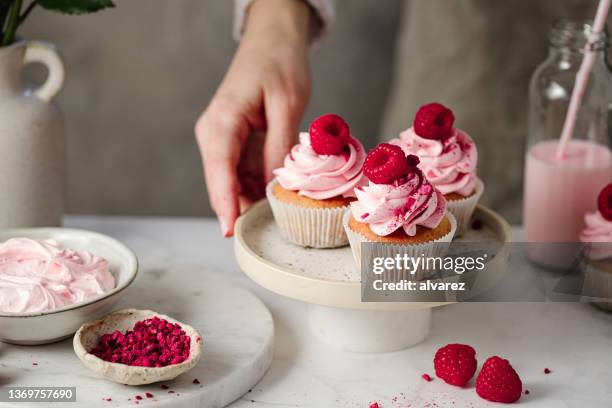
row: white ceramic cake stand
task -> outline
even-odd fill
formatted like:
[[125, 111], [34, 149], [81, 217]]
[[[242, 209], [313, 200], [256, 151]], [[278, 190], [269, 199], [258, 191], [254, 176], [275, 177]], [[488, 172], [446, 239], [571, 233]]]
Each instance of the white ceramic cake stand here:
[[[258, 284], [274, 292], [309, 304], [309, 326], [314, 335], [323, 341], [344, 350], [364, 352], [385, 352], [403, 349], [421, 342], [429, 333], [432, 308], [446, 303], [410, 302], [362, 302], [360, 277], [349, 247], [330, 249], [303, 248], [287, 241], [280, 234], [267, 201], [263, 199], [238, 219], [235, 231], [235, 252], [237, 261], [242, 270]], [[483, 225], [479, 230], [470, 229], [459, 239], [464, 242], [485, 241], [509, 242], [511, 238], [510, 227], [504, 219], [490, 209], [478, 205], [474, 217], [482, 221]], [[504, 268], [493, 266], [493, 262], [507, 262], [507, 253], [503, 251], [490, 260], [487, 274], [481, 274], [472, 286], [472, 293], [486, 289], [499, 279]]]

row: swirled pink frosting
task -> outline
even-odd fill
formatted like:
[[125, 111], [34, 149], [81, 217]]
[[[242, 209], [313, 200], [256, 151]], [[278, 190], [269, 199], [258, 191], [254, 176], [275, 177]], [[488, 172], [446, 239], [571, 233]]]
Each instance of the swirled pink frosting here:
[[14, 313], [48, 311], [84, 301], [107, 292], [115, 287], [115, 280], [109, 270], [107, 261], [90, 253], [63, 248], [54, 240], [39, 241], [26, 238], [13, 238], [0, 245], [0, 311]]
[[423, 138], [416, 134], [412, 127], [400, 133], [399, 139], [394, 139], [389, 142], [398, 145], [403, 149], [406, 154], [416, 154], [420, 160], [420, 167], [429, 181], [443, 194], [455, 193], [465, 196], [472, 194], [477, 182], [476, 172], [478, 156], [475, 144], [471, 137], [461, 130], [454, 128], [450, 136], [442, 140], [436, 140]]
[[599, 260], [612, 257], [612, 222], [605, 219], [598, 210], [596, 212], [585, 214], [585, 227], [579, 236], [580, 242], [593, 243], [590, 250], [589, 255], [590, 259]]
[[418, 225], [432, 229], [437, 227], [445, 215], [446, 201], [442, 193], [433, 187], [423, 176], [419, 170], [408, 176], [408, 180], [401, 185], [377, 184], [371, 182], [365, 187], [355, 189], [357, 200], [351, 203], [352, 216], [358, 221], [369, 224], [371, 231], [380, 236], [386, 236], [401, 228], [410, 236], [414, 236]]
[[296, 191], [301, 195], [318, 200], [326, 199], [338, 196], [349, 197], [355, 197], [353, 190], [356, 186], [363, 185], [365, 181], [363, 176], [362, 169], [366, 154], [363, 145], [352, 136], [347, 150], [338, 155], [319, 155], [311, 147], [309, 134], [303, 131], [299, 136], [300, 143], [295, 145], [285, 158], [283, 167], [273, 171], [280, 185], [287, 190]]

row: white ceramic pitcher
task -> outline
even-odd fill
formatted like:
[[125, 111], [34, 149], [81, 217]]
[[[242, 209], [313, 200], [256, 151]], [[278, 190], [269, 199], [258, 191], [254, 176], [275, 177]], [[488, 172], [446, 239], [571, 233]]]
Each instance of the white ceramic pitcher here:
[[[19, 41], [9, 46], [0, 48], [0, 228], [40, 226], [55, 226], [60, 224], [63, 208], [64, 186], [64, 126], [62, 114], [52, 100], [61, 88], [64, 80], [64, 68], [61, 60], [54, 47], [47, 43], [32, 41]], [[22, 73], [24, 66], [31, 63], [41, 63], [48, 68], [48, 77], [40, 87], [33, 89], [25, 87], [22, 80]]]

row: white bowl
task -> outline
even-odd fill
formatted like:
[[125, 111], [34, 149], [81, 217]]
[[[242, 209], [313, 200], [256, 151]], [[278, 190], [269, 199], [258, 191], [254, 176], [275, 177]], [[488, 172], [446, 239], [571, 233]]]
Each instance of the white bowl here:
[[[74, 336], [73, 345], [75, 352], [84, 365], [112, 381], [127, 385], [141, 385], [171, 380], [194, 367], [201, 358], [203, 347], [203, 341], [201, 336], [193, 327], [162, 314], [149, 310], [126, 309], [111, 313], [103, 318], [83, 325]], [[123, 333], [132, 329], [137, 322], [154, 317], [155, 316], [174, 324], [178, 323], [185, 332], [191, 339], [189, 357], [181, 363], [160, 367], [151, 367], [131, 366], [124, 364], [105, 361], [88, 352], [98, 345], [99, 339], [103, 334], [112, 333], [117, 329]]]
[[0, 312], [0, 341], [16, 344], [27, 345], [34, 345], [50, 343], [70, 337], [83, 323], [100, 317], [108, 313], [118, 302], [128, 286], [133, 282], [137, 274], [138, 265], [136, 256], [131, 250], [117, 240], [102, 234], [83, 230], [60, 228], [26, 228], [17, 229], [0, 230], [0, 243], [14, 237], [25, 237], [33, 239], [53, 239], [57, 241], [63, 246], [78, 250], [84, 250], [104, 258], [108, 261], [110, 271], [116, 279], [116, 287], [112, 290], [105, 294], [87, 301], [44, 312], [18, 313], [12, 313]]

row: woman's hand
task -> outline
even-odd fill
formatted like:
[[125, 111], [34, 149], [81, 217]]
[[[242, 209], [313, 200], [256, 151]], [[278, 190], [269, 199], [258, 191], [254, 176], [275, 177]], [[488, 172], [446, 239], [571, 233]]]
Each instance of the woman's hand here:
[[218, 217], [223, 235], [227, 237], [233, 234], [234, 224], [241, 210], [265, 195], [265, 184], [272, 179], [272, 170], [281, 166], [284, 158], [297, 137], [299, 124], [310, 95], [309, 43], [310, 7], [302, 0], [256, 0], [249, 8], [246, 26], [242, 40], [226, 75], [209, 105], [199, 119], [195, 128], [196, 137], [203, 161], [205, 177], [211, 205]]

